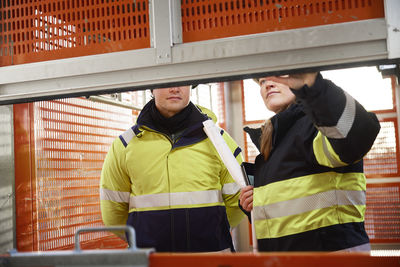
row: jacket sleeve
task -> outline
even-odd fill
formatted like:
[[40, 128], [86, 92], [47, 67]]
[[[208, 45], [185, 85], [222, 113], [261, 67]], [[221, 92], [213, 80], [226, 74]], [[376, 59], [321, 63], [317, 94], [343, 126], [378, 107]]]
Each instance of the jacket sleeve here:
[[[100, 204], [103, 223], [107, 226], [120, 225], [125, 225], [128, 217], [129, 207], [130, 190], [131, 186], [129, 177], [125, 169], [125, 157], [124, 150], [125, 148], [120, 140], [116, 139], [108, 152], [103, 165], [100, 182]], [[122, 236], [122, 233], [115, 233]]]
[[315, 158], [320, 165], [331, 167], [339, 167], [348, 165], [356, 162], [362, 159], [372, 146], [380, 129], [380, 124], [375, 114], [365, 110], [354, 98], [330, 81], [322, 78], [320, 73], [312, 87], [305, 86], [299, 90], [292, 90], [298, 100], [304, 107], [305, 111], [311, 118], [318, 132], [313, 141], [313, 150]]
[[[245, 216], [245, 215], [241, 210], [238, 205], [239, 202], [240, 188], [229, 173], [224, 164], [220, 177], [221, 182], [222, 186], [222, 194], [226, 209], [228, 220], [230, 224], [231, 228], [233, 228], [237, 226]], [[240, 147], [236, 143], [225, 130], [222, 136], [228, 145], [236, 159], [239, 164], [243, 163], [243, 158]]]

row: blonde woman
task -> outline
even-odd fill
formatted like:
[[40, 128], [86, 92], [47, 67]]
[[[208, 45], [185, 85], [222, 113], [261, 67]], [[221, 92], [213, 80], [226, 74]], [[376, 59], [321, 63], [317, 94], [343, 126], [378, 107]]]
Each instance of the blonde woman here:
[[253, 141], [259, 148], [260, 152], [255, 161], [255, 179], [254, 186], [247, 186], [241, 190], [240, 205], [247, 212], [254, 210], [254, 221], [259, 251], [370, 251], [369, 239], [364, 227], [366, 179], [363, 170], [363, 157], [370, 149], [380, 129], [380, 125], [375, 115], [366, 111], [357, 101], [329, 80], [324, 80], [320, 73], [306, 73], [279, 77], [265, 77], [258, 79], [261, 96], [267, 108], [276, 113], [261, 129], [253, 129], [245, 128]]

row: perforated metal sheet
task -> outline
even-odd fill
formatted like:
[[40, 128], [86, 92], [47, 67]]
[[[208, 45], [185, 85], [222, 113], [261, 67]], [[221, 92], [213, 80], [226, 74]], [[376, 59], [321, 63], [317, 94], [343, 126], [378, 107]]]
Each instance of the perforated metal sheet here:
[[182, 0], [182, 21], [183, 41], [188, 42], [259, 33], [298, 28], [376, 18], [384, 17], [384, 8], [382, 0], [280, 0], [208, 0], [202, 1]]
[[4, 66], [25, 63], [105, 53], [150, 47], [148, 12], [148, 0], [143, 0], [130, 1], [126, 0], [113, 1], [105, 0], [39, 0], [35, 1], [21, 0], [0, 1], [0, 66]]

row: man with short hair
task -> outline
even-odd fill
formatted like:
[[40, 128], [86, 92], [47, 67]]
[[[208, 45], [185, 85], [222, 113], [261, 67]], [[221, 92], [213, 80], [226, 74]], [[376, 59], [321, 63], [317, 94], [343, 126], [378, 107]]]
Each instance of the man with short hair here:
[[[193, 252], [234, 251], [229, 229], [236, 226], [244, 217], [238, 206], [239, 189], [225, 167], [213, 145], [204, 132], [202, 122], [211, 118], [215, 121], [216, 117], [211, 111], [190, 102], [190, 86], [153, 89], [153, 99], [148, 102], [138, 116], [137, 123], [114, 141], [106, 157], [102, 171], [100, 188], [102, 216], [105, 226], [130, 224], [136, 231], [137, 247], [153, 247], [159, 252]], [[239, 163], [242, 162], [241, 149], [225, 131], [221, 130], [222, 135]]]

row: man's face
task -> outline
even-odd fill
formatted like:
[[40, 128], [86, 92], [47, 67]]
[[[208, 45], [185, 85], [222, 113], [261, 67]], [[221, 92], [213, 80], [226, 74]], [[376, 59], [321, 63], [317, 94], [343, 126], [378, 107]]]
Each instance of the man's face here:
[[155, 104], [160, 113], [165, 117], [168, 118], [178, 113], [182, 110], [189, 104], [190, 98], [190, 86], [182, 86], [180, 87], [174, 87], [158, 89], [153, 89], [153, 95], [155, 100]]
[[281, 111], [287, 107], [291, 103], [295, 101], [295, 96], [287, 85], [268, 80], [268, 77], [259, 79], [260, 89], [260, 93], [263, 99], [265, 106], [271, 111], [277, 113]]

